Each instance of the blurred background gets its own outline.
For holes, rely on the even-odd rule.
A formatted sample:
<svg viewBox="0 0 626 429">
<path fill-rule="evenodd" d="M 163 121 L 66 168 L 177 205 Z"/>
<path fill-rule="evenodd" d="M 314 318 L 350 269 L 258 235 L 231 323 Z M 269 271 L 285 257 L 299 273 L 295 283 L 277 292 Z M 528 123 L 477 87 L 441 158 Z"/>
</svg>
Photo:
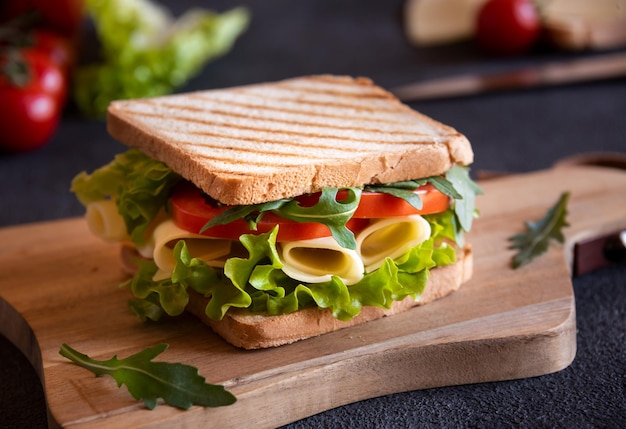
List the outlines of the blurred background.
<svg viewBox="0 0 626 429">
<path fill-rule="evenodd" d="M 67 85 L 67 94 L 55 131 L 33 143 L 19 144 L 9 137 L 37 127 L 10 120 L 8 113 L 0 116 L 0 146 L 6 148 L 0 157 L 0 179 L 21 185 L 3 189 L 4 201 L 12 201 L 0 214 L 0 225 L 64 217 L 81 213 L 78 203 L 68 196 L 68 183 L 78 171 L 96 168 L 122 148 L 107 135 L 102 115 L 109 99 L 216 88 L 281 79 L 301 75 L 325 73 L 367 76 L 386 89 L 447 77 L 493 73 L 608 54 L 620 54 L 626 38 L 624 0 L 590 2 L 573 0 L 555 1 L 506 0 L 486 17 L 505 26 L 504 30 L 490 29 L 489 19 L 479 28 L 477 23 L 483 0 L 305 1 L 268 0 L 263 2 L 199 1 L 134 1 L 58 0 L 54 2 L 3 0 L 5 5 L 58 4 L 53 12 L 66 18 L 77 15 L 75 29 L 71 34 L 73 66 Z M 515 172 L 547 168 L 560 159 L 582 151 L 625 151 L 623 114 L 626 101 L 626 87 L 622 76 L 564 87 L 544 87 L 480 93 L 473 96 L 410 101 L 411 106 L 469 136 L 476 153 L 474 174 L 480 170 Z M 167 22 L 158 8 L 165 8 L 172 22 L 197 7 L 215 12 L 208 30 L 190 18 L 186 24 Z M 514 18 L 516 7 L 521 17 L 529 5 L 537 10 L 534 18 Z M 164 43 L 163 36 L 179 31 L 181 43 Z M 552 26 L 561 30 L 548 33 L 544 16 L 550 9 Z M 162 71 L 182 62 L 187 64 L 169 75 Z M 52 199 L 56 202 L 50 205 L 40 203 Z M 491 41 L 506 41 L 499 47 Z M 150 45 L 168 45 L 159 50 Z M 187 58 L 186 63 L 171 58 Z M 601 34 L 595 40 L 588 34 Z M 554 7 L 564 3 L 573 7 Z M 43 29 L 57 31 L 51 25 Z"/>
<path fill-rule="evenodd" d="M 268 0 L 262 1 L 123 0 L 2 0 L 2 79 L 0 87 L 0 205 L 0 227 L 82 215 L 83 208 L 68 191 L 71 179 L 82 170 L 92 171 L 125 148 L 108 136 L 102 113 L 109 99 L 218 88 L 323 73 L 365 76 L 391 91 L 412 84 L 462 76 L 479 83 L 472 94 L 409 99 L 410 106 L 457 129 L 471 140 L 475 153 L 473 176 L 527 172 L 551 167 L 555 162 L 583 153 L 626 154 L 626 49 L 626 1 L 616 0 L 384 0 Z M 344 407 L 292 425 L 298 427 L 500 426 L 507 427 L 534 426 L 529 421 L 548 428 L 581 422 L 589 426 L 615 427 L 616 414 L 624 415 L 623 299 L 616 299 L 606 285 L 624 284 L 626 272 L 619 270 L 576 281 L 578 311 L 585 340 L 596 341 L 587 349 L 583 343 L 573 367 L 551 378 L 406 393 Z M 45 419 L 41 389 L 11 346 L 0 342 L 1 379 L 13 386 L 0 399 L 0 427 L 42 426 Z M 42 61 L 35 59 L 32 33 L 25 27 L 66 37 L 66 60 L 44 78 Z M 558 79 L 576 78 L 578 61 L 606 59 L 611 62 L 590 67 L 594 76 L 583 76 L 584 80 L 560 85 L 535 85 L 538 67 L 558 65 Z M 20 112 L 24 105 L 47 106 L 47 112 L 34 119 Z M 35 82 L 17 84 L 25 69 L 34 73 Z M 598 341 L 596 318 L 603 313 L 602 337 Z M 593 293 L 580 282 L 597 286 Z M 203 13 L 188 14 L 199 7 Z M 495 73 L 510 73 L 498 78 Z"/>
</svg>

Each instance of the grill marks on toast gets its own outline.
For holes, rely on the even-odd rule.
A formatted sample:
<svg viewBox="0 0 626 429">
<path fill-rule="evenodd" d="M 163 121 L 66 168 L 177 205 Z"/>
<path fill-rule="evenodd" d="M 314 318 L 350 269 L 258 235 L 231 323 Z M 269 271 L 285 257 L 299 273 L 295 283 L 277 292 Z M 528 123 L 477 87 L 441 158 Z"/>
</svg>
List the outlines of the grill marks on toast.
<svg viewBox="0 0 626 429">
<path fill-rule="evenodd" d="M 305 115 L 308 114 L 313 114 L 315 118 L 322 119 L 337 118 L 337 114 L 336 109 L 342 108 L 342 118 L 348 120 L 366 120 L 378 123 L 395 124 L 397 125 L 406 124 L 406 120 L 401 120 L 397 118 L 398 113 L 402 113 L 402 109 L 394 110 L 389 109 L 385 112 L 379 112 L 377 115 L 375 110 L 362 108 L 358 109 L 354 106 L 340 105 L 336 105 L 332 106 L 327 103 L 310 103 L 303 104 L 296 102 L 292 99 L 282 99 L 281 104 L 268 104 L 266 98 L 261 95 L 252 92 L 246 93 L 240 90 L 240 97 L 229 97 L 219 102 L 232 108 L 237 107 L 251 111 L 262 109 L 264 111 L 269 112 Z M 205 94 L 199 93 L 189 95 L 190 98 L 196 98 L 202 100 L 215 100 L 215 97 L 210 97 Z M 274 101 L 280 100 L 276 97 Z"/>
<path fill-rule="evenodd" d="M 432 130 L 413 127 L 415 113 L 399 103 L 389 102 L 389 95 L 382 90 L 365 93 L 346 92 L 345 88 L 354 89 L 343 84 L 341 92 L 332 85 L 328 88 L 290 88 L 290 84 L 277 84 L 268 89 L 263 85 L 231 90 L 225 97 L 217 91 L 190 94 L 184 97 L 171 97 L 134 102 L 123 109 L 124 113 L 136 117 L 152 130 L 170 140 L 195 152 L 198 158 L 216 162 L 215 167 L 233 172 L 245 164 L 260 166 L 284 166 L 309 163 L 314 160 L 338 159 L 369 155 L 383 150 L 391 152 L 405 149 L 414 144 L 434 144 Z M 372 101 L 384 101 L 386 109 L 381 109 L 394 117 L 387 118 L 378 111 L 375 117 L 370 117 L 368 104 Z M 316 103 L 322 103 L 317 98 L 320 94 L 324 97 L 330 96 L 334 100 L 348 100 L 348 102 L 330 103 L 324 100 L 324 111 L 319 112 Z M 303 114 L 303 106 L 311 107 L 311 113 Z M 304 149 L 307 157 L 301 156 Z M 276 90 L 277 86 L 287 90 Z"/>
<path fill-rule="evenodd" d="M 113 137 L 162 161 L 213 197 L 227 204 L 251 204 L 317 191 L 327 186 L 340 187 L 414 179 L 443 173 L 453 162 L 470 163 L 473 155 L 468 141 L 455 130 L 414 111 L 397 100 L 394 96 L 365 79 L 331 76 L 295 78 L 279 82 L 158 97 L 150 99 L 117 101 L 111 104 L 108 115 L 108 129 Z"/>
</svg>

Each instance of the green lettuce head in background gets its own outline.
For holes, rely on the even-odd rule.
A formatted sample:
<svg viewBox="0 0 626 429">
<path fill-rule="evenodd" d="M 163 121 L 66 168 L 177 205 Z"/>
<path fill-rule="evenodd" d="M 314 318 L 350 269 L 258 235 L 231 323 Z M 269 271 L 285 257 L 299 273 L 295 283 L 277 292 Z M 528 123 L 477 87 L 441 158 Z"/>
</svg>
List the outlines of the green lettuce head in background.
<svg viewBox="0 0 626 429">
<path fill-rule="evenodd" d="M 110 102 L 117 99 L 140 98 L 164 95 L 172 92 L 200 71 L 207 62 L 225 54 L 231 49 L 235 41 L 246 29 L 249 21 L 248 11 L 243 8 L 236 8 L 220 14 L 204 9 L 191 9 L 176 19 L 164 8 L 148 0 L 85 0 L 85 11 L 93 21 L 101 46 L 100 61 L 77 68 L 74 78 L 74 97 L 79 110 L 87 116 L 102 117 Z"/>
</svg>

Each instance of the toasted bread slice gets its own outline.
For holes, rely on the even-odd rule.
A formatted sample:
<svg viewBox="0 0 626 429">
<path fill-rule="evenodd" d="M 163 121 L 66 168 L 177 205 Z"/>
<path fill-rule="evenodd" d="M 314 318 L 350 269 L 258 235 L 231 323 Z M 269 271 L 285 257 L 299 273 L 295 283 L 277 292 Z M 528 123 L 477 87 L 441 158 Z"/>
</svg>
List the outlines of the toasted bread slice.
<svg viewBox="0 0 626 429">
<path fill-rule="evenodd" d="M 204 91 L 146 99 L 116 101 L 109 106 L 107 123 L 110 134 L 123 143 L 137 148 L 166 164 L 212 197 L 226 204 L 255 204 L 318 191 L 325 187 L 343 187 L 408 180 L 441 174 L 455 164 L 467 165 L 473 161 L 473 154 L 469 141 L 454 129 L 424 116 L 398 101 L 392 94 L 375 85 L 368 79 L 322 75 L 233 88 Z"/>
<path fill-rule="evenodd" d="M 455 291 L 472 276 L 473 264 L 471 247 L 468 246 L 457 252 L 457 261 L 453 264 L 431 270 L 425 291 L 416 302 L 410 296 L 401 301 L 395 301 L 390 309 L 367 306 L 363 308 L 360 314 L 347 323 L 334 318 L 330 310 L 315 308 L 307 308 L 288 314 L 273 316 L 254 314 L 242 309 L 230 309 L 220 322 L 206 317 L 205 310 L 208 300 L 193 290 L 189 290 L 190 298 L 187 310 L 199 318 L 216 333 L 234 346 L 246 349 L 254 349 L 276 347 L 367 322 L 406 311 L 414 307 L 426 304 L 443 297 Z"/>
</svg>

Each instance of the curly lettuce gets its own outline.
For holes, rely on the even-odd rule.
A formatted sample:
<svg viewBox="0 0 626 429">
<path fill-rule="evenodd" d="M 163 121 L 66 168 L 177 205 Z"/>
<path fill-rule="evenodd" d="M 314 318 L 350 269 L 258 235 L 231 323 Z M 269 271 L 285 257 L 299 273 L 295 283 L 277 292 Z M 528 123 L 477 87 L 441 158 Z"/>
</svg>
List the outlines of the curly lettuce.
<svg viewBox="0 0 626 429">
<path fill-rule="evenodd" d="M 102 48 L 97 62 L 83 65 L 77 69 L 74 78 L 74 94 L 76 103 L 81 112 L 89 116 L 103 116 L 110 101 L 118 99 L 139 98 L 163 95 L 170 93 L 198 73 L 206 63 L 227 53 L 247 27 L 250 18 L 247 9 L 240 7 L 221 13 L 198 8 L 189 10 L 176 19 L 163 7 L 149 0 L 85 0 L 85 11 L 93 21 Z"/>
<path fill-rule="evenodd" d="M 112 162 L 96 170 L 91 175 L 84 172 L 79 173 L 72 181 L 70 189 L 84 206 L 100 200 L 113 199 L 116 203 L 120 214 L 124 220 L 128 232 L 132 241 L 138 246 L 145 244 L 145 235 L 147 228 L 161 210 L 165 208 L 173 187 L 180 181 L 181 177 L 164 164 L 155 160 L 135 149 L 131 149 L 116 156 Z"/>
<path fill-rule="evenodd" d="M 358 315 L 364 305 L 389 309 L 394 301 L 402 300 L 409 296 L 416 300 L 422 294 L 427 283 L 430 269 L 455 263 L 456 257 L 455 249 L 444 240 L 454 236 L 453 213 L 449 210 L 442 214 L 425 216 L 432 226 L 433 236 L 395 260 L 388 258 L 379 269 L 365 275 L 358 283 L 348 286 L 336 276 L 327 282 L 314 284 L 303 283 L 290 278 L 281 270 L 282 266 L 276 247 L 277 227 L 267 233 L 257 235 L 247 234 L 242 236 L 240 240 L 248 252 L 248 258 L 230 258 L 226 263 L 223 271 L 209 266 L 198 258 L 190 258 L 183 240 L 179 241 L 173 250 L 177 263 L 171 278 L 157 282 L 151 280 L 157 269 L 154 262 L 145 262 L 137 275 L 127 284 L 138 299 L 132 303 L 133 310 L 143 318 L 156 320 L 163 314 L 174 316 L 182 312 L 189 299 L 187 289 L 191 288 L 209 298 L 205 312 L 211 319 L 220 320 L 231 307 L 246 308 L 252 312 L 274 315 L 289 313 L 310 306 L 329 309 L 337 319 L 347 321 Z M 163 312 L 154 311 L 153 305 L 160 305 Z M 145 309 L 153 309 L 150 314 Z"/>
</svg>

